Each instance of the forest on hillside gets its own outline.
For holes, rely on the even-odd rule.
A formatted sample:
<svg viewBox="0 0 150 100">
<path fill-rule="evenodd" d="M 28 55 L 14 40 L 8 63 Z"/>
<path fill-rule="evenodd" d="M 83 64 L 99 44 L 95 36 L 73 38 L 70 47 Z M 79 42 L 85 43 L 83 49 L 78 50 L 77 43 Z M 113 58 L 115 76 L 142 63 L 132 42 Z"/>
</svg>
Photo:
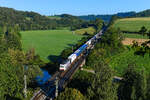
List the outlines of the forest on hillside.
<svg viewBox="0 0 150 100">
<path fill-rule="evenodd" d="M 16 10 L 11 8 L 1 7 L 0 8 L 0 26 L 12 26 L 17 25 L 19 26 L 21 30 L 39 30 L 56 29 L 62 27 L 70 27 L 71 29 L 72 30 L 82 28 L 87 28 L 87 27 L 89 23 L 89 22 L 79 19 L 78 17 L 67 14 L 63 14 L 58 16 L 61 17 L 58 21 L 58 19 L 52 19 L 47 16 L 41 15 L 35 12 L 21 11 Z"/>
<path fill-rule="evenodd" d="M 150 17 L 150 9 L 145 10 L 140 12 L 130 11 L 132 12 L 121 12 L 116 14 L 112 14 L 100 15 L 87 15 L 77 16 L 80 18 L 84 20 L 96 20 L 94 19 L 99 18 L 103 20 L 107 23 L 109 23 L 111 19 L 112 16 L 117 16 L 121 18 L 135 17 Z"/>
</svg>

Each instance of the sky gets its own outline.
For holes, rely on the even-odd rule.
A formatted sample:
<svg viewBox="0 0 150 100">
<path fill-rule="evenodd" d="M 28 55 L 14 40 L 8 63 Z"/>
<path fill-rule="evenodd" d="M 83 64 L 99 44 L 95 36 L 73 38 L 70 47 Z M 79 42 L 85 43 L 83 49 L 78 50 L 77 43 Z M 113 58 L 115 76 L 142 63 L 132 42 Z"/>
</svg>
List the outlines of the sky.
<svg viewBox="0 0 150 100">
<path fill-rule="evenodd" d="M 81 15 L 96 14 L 94 15 L 101 14 L 114 14 L 120 12 L 136 11 L 137 12 L 148 9 L 150 9 L 150 0 L 0 0 L 0 6 L 3 7 L 7 7 L 17 9 L 15 10 L 32 11 L 37 12 L 43 15 L 51 15 L 64 14 Z"/>
</svg>

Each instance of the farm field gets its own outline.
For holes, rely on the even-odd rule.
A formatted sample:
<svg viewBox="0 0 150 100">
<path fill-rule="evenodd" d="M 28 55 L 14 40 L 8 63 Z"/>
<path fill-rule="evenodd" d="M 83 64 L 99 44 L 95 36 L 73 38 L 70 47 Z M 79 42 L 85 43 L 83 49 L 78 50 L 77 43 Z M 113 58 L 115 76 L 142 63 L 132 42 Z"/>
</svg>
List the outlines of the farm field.
<svg viewBox="0 0 150 100">
<path fill-rule="evenodd" d="M 129 47 L 128 49 L 121 53 L 112 57 L 111 59 L 110 66 L 112 68 L 115 70 L 117 76 L 121 76 L 124 72 L 124 71 L 128 66 L 129 63 L 134 63 L 138 66 L 137 69 L 137 70 L 141 70 L 142 68 L 146 68 L 145 69 L 148 75 L 149 72 L 150 74 L 150 58 L 148 54 L 143 57 L 138 55 L 134 55 L 134 50 L 133 50 Z"/>
<path fill-rule="evenodd" d="M 140 44 L 142 44 L 144 42 L 149 41 L 149 39 L 142 39 L 130 38 L 126 38 L 121 42 L 125 45 L 132 45 L 133 43 L 133 41 L 135 41 L 139 43 Z"/>
<path fill-rule="evenodd" d="M 133 44 L 133 41 L 136 41 L 141 44 L 142 43 L 149 40 L 148 38 L 149 37 L 145 35 L 145 36 L 138 34 L 124 33 L 123 35 L 125 39 L 121 42 L 125 45 L 129 45 Z"/>
<path fill-rule="evenodd" d="M 148 39 L 148 36 L 146 34 L 145 36 L 138 34 L 125 33 L 122 35 L 126 38 L 130 38 L 143 39 Z"/>
<path fill-rule="evenodd" d="M 46 62 L 50 61 L 48 60 L 54 57 L 54 59 L 58 56 L 59 56 L 63 49 L 67 48 L 68 47 L 73 44 L 77 43 L 77 41 L 81 39 L 84 36 L 80 35 L 72 34 L 72 32 L 68 30 L 38 30 L 36 31 L 23 31 L 21 32 L 22 38 L 23 49 L 26 51 L 31 48 L 35 48 L 37 54 L 39 54 L 42 60 L 44 60 Z"/>
<path fill-rule="evenodd" d="M 89 34 L 93 35 L 96 31 L 93 27 L 89 27 L 87 28 L 86 28 L 75 30 L 75 33 L 78 34 L 82 35 L 86 32 Z"/>
<path fill-rule="evenodd" d="M 113 26 L 115 28 L 120 28 L 122 32 L 123 31 L 136 32 L 138 32 L 141 28 L 143 26 L 145 26 L 149 31 L 150 29 L 150 17 L 140 17 L 138 18 L 128 18 L 120 19 L 116 20 L 116 21 Z"/>
</svg>

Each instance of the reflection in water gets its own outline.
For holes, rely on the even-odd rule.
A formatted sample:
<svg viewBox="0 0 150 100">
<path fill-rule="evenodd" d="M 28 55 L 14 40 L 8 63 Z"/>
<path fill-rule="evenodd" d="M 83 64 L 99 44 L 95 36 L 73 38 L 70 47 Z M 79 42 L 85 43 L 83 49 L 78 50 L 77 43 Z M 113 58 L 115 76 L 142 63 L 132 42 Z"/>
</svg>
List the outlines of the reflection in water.
<svg viewBox="0 0 150 100">
<path fill-rule="evenodd" d="M 36 77 L 36 82 L 37 80 L 38 85 L 43 85 L 49 80 L 51 76 L 48 72 L 48 71 L 41 69 L 43 73 L 43 75 L 39 76 Z"/>
</svg>

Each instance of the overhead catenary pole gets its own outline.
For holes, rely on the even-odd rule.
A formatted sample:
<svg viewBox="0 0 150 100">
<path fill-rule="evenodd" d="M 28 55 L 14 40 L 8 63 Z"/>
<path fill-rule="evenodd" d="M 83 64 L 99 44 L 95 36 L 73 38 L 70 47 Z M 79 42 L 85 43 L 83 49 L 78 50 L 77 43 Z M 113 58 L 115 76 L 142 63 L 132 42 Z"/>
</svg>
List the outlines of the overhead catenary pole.
<svg viewBox="0 0 150 100">
<path fill-rule="evenodd" d="M 23 68 L 24 68 L 24 97 L 27 98 L 27 78 L 26 74 L 27 66 L 25 64 Z"/>
<path fill-rule="evenodd" d="M 58 94 L 58 77 L 56 77 L 55 85 L 56 85 L 55 97 L 57 98 Z"/>
</svg>

